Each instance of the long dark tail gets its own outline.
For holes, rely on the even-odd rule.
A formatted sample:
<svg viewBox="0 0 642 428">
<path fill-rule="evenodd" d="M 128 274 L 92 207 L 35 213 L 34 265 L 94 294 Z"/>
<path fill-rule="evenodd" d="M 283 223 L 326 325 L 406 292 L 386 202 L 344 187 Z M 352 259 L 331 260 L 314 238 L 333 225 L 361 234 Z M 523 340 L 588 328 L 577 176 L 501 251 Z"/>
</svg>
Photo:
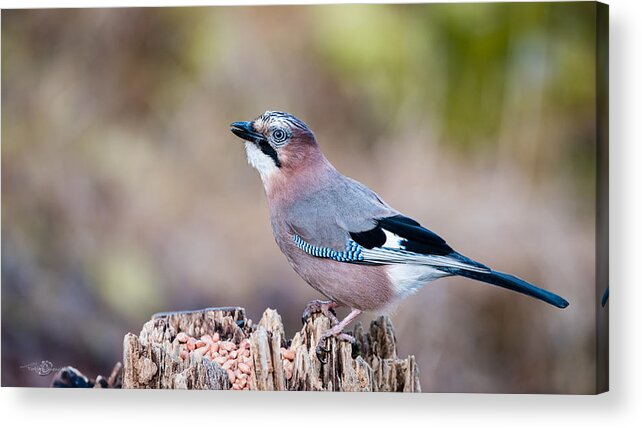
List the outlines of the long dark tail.
<svg viewBox="0 0 642 428">
<path fill-rule="evenodd" d="M 565 299 L 553 293 L 533 285 L 515 276 L 501 272 L 491 271 L 487 273 L 476 272 L 459 269 L 454 273 L 457 275 L 495 285 L 533 297 L 560 308 L 566 308 L 569 304 Z"/>
</svg>

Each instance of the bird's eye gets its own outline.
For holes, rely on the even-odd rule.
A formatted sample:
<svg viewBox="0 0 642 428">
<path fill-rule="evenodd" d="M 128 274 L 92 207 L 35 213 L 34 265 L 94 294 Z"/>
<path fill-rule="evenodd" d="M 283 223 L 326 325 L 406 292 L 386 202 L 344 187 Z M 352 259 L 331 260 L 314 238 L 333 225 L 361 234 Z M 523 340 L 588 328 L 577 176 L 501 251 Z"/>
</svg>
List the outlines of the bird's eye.
<svg viewBox="0 0 642 428">
<path fill-rule="evenodd" d="M 279 144 L 284 142 L 288 137 L 287 132 L 280 128 L 276 128 L 272 133 L 272 139 L 275 144 Z"/>
</svg>

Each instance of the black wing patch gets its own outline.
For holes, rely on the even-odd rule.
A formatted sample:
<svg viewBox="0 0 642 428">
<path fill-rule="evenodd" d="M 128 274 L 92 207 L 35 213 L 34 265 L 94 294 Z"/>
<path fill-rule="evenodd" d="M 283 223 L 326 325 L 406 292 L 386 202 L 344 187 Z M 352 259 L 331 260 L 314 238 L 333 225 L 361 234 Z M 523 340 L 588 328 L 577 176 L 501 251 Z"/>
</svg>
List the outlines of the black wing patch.
<svg viewBox="0 0 642 428">
<path fill-rule="evenodd" d="M 382 247 L 385 243 L 387 238 L 384 229 L 402 238 L 401 244 L 405 251 L 422 254 L 431 254 L 443 256 L 453 253 L 453 249 L 438 235 L 422 226 L 414 220 L 408 217 L 401 215 L 397 215 L 392 217 L 388 217 L 377 220 L 377 225 L 372 229 L 361 232 L 350 232 L 350 237 L 359 245 L 370 250 L 376 247 Z"/>
<path fill-rule="evenodd" d="M 356 253 L 347 253 L 351 257 L 357 257 L 349 260 L 343 259 L 337 261 L 355 263 L 378 264 L 411 264 L 426 265 L 450 274 L 458 275 L 460 271 L 471 271 L 489 274 L 490 269 L 484 265 L 462 255 L 453 250 L 443 239 L 433 232 L 423 227 L 413 219 L 400 215 L 389 217 L 378 219 L 375 227 L 369 230 L 361 232 L 349 232 L 352 239 L 351 245 L 357 245 Z M 311 252 L 303 248 L 307 253 Z M 388 243 L 388 239 L 392 240 Z"/>
<path fill-rule="evenodd" d="M 384 231 L 380 226 L 376 226 L 376 227 L 370 230 L 362 232 L 350 232 L 351 238 L 360 245 L 368 249 L 371 249 L 377 247 L 381 247 L 386 241 L 386 236 Z"/>
<path fill-rule="evenodd" d="M 422 227 L 419 223 L 412 219 L 401 215 L 379 219 L 376 227 L 370 230 L 356 233 L 352 231 L 350 234 L 351 238 L 360 245 L 368 249 L 383 246 L 386 241 L 386 237 L 384 229 L 404 239 L 400 242 L 406 251 L 422 254 L 437 255 L 447 255 L 453 253 L 453 249 L 440 237 L 432 231 Z"/>
<path fill-rule="evenodd" d="M 424 254 L 447 255 L 453 252 L 453 249 L 447 244 L 445 240 L 433 232 L 421 226 L 419 223 L 412 219 L 401 215 L 385 218 L 378 221 L 379 226 L 405 239 L 403 244 L 408 251 Z"/>
</svg>

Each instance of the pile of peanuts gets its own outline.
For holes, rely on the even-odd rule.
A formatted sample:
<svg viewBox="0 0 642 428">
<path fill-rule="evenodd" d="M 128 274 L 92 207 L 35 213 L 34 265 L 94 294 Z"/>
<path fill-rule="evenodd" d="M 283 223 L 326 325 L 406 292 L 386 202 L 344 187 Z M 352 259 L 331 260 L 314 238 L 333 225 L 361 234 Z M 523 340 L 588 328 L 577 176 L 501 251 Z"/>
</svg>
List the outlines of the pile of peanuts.
<svg viewBox="0 0 642 428">
<path fill-rule="evenodd" d="M 191 353 L 198 357 L 206 358 L 220 365 L 227 373 L 233 390 L 249 390 L 249 379 L 251 372 L 250 342 L 245 338 L 237 345 L 231 341 L 225 340 L 221 340 L 218 332 L 212 335 L 206 334 L 199 339 L 190 336 L 183 332 L 181 332 L 175 337 L 179 344 L 179 355 L 182 360 L 188 359 Z"/>
<path fill-rule="evenodd" d="M 221 339 L 217 332 L 212 335 L 206 334 L 199 339 L 190 336 L 183 332 L 179 332 L 174 340 L 178 343 L 179 357 L 184 361 L 192 355 L 202 358 L 206 358 L 218 364 L 226 371 L 233 390 L 249 390 L 249 378 L 251 374 L 252 361 L 250 354 L 250 342 L 245 338 L 237 345 L 231 341 Z M 281 357 L 286 378 L 291 379 L 293 374 L 295 354 L 293 350 L 280 347 Z"/>
</svg>

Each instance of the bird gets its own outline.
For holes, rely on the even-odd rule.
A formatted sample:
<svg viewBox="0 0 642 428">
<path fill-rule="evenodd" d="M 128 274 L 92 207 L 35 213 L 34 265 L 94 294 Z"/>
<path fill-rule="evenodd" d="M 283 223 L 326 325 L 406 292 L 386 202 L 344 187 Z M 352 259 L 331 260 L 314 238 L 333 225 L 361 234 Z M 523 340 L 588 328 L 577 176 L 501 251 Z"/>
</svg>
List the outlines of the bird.
<svg viewBox="0 0 642 428">
<path fill-rule="evenodd" d="M 323 154 L 314 134 L 307 124 L 289 113 L 278 111 L 268 111 L 251 121 L 234 122 L 230 126 L 231 132 L 243 141 L 248 163 L 258 171 L 267 197 L 270 223 L 276 243 L 295 272 L 329 300 L 318 299 L 309 303 L 303 312 L 304 321 L 315 311 L 323 312 L 331 321 L 331 327 L 320 335 L 314 351 L 322 363 L 329 349 L 324 345 L 330 337 L 355 343 L 355 339 L 342 330 L 364 311 L 382 311 L 416 292 L 429 282 L 449 276 L 459 276 L 505 288 L 540 300 L 559 308 L 566 308 L 569 303 L 563 298 L 551 292 L 533 285 L 513 275 L 496 271 L 455 251 L 438 235 L 389 205 L 372 190 L 361 183 L 340 173 Z M 341 307 L 350 308 L 349 314 L 339 322 L 335 309 Z"/>
</svg>

